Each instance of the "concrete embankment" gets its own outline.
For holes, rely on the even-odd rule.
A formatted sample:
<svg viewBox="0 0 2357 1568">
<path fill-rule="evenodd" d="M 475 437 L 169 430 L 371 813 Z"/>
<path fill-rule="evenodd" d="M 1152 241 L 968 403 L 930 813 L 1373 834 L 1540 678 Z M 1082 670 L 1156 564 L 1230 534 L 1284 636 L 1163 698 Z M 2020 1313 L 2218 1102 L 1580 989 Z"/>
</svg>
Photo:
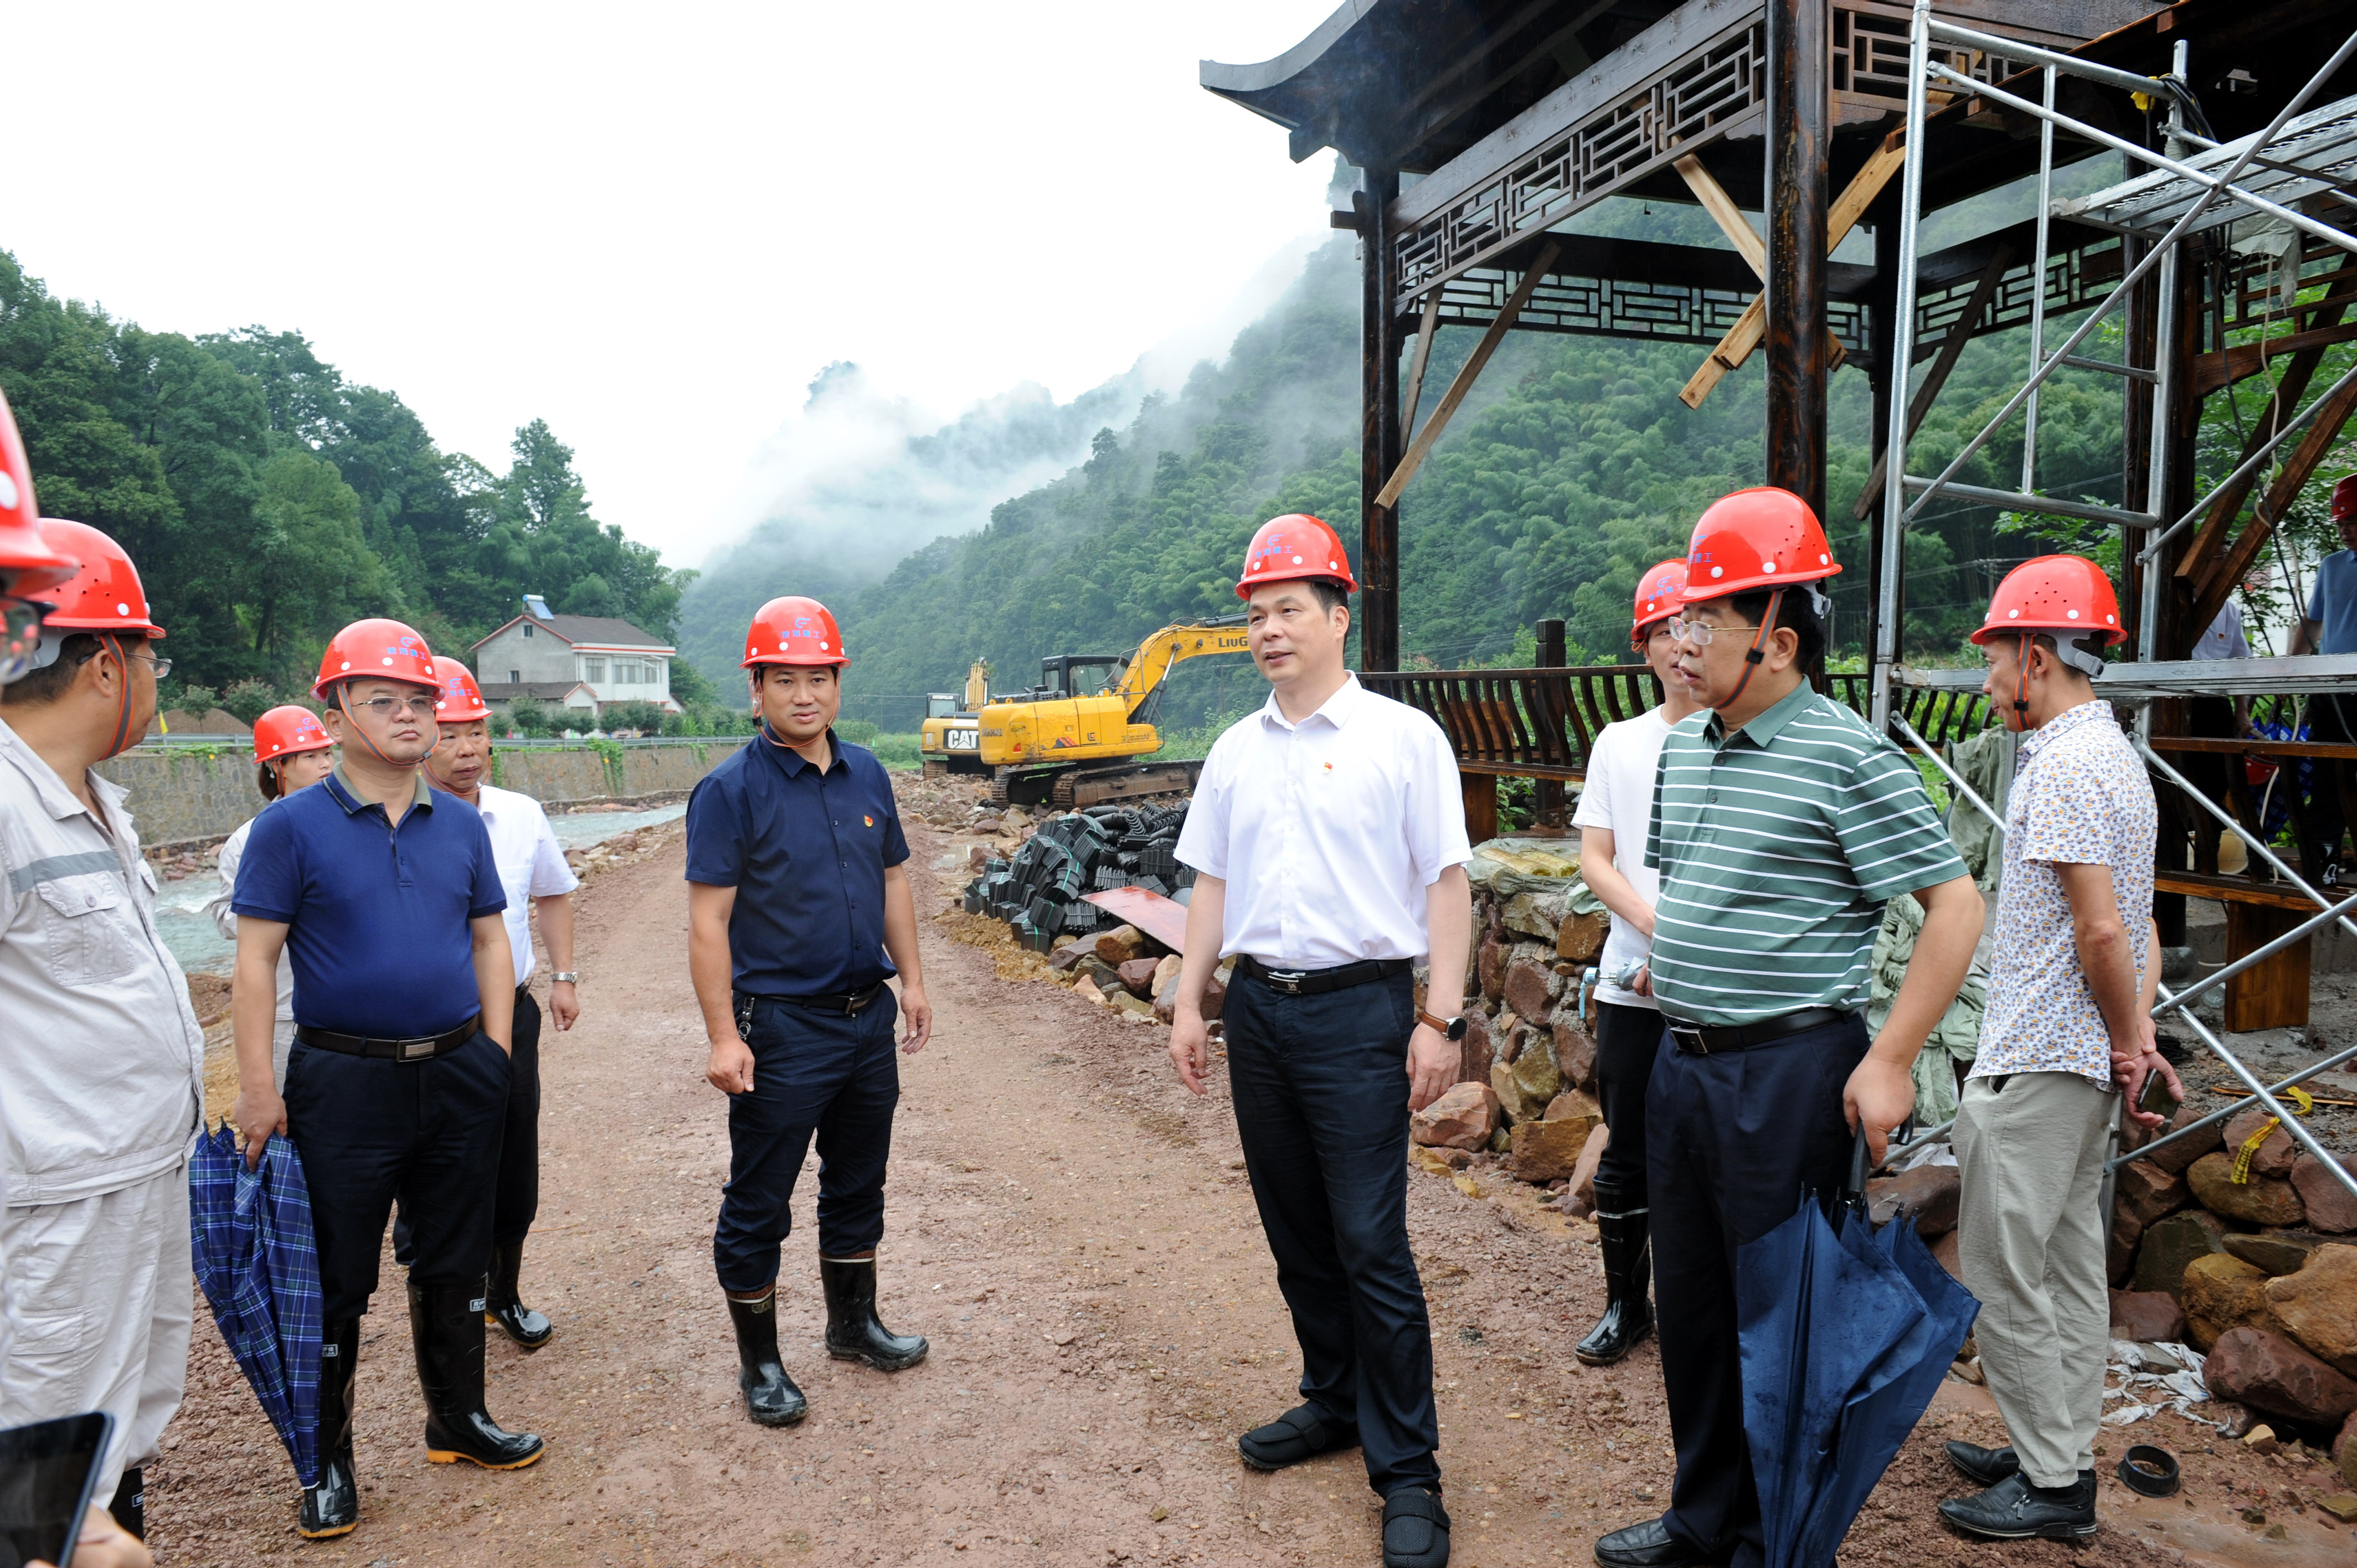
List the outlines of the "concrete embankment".
<svg viewBox="0 0 2357 1568">
<path fill-rule="evenodd" d="M 502 746 L 494 750 L 493 782 L 556 808 L 608 802 L 649 806 L 681 798 L 715 766 L 744 744 L 742 736 L 679 743 L 594 742 L 576 745 Z M 129 809 L 136 815 L 141 841 L 150 853 L 205 844 L 224 836 L 254 814 L 260 804 L 251 754 L 241 745 L 139 746 L 100 766 L 102 774 L 130 790 Z"/>
</svg>

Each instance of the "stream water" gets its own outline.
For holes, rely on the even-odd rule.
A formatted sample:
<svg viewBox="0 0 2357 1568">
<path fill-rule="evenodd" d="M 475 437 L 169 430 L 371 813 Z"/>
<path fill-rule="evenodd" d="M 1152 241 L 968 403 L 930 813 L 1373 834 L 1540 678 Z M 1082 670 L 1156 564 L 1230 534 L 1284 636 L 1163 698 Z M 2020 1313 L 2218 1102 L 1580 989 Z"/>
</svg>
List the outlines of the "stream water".
<svg viewBox="0 0 2357 1568">
<path fill-rule="evenodd" d="M 180 880 L 165 883 L 158 892 L 157 922 L 167 943 L 186 972 L 227 973 L 233 957 L 234 944 L 220 936 L 205 908 L 221 888 L 218 873 L 209 868 Z M 549 817 L 555 838 L 565 848 L 585 847 L 638 828 L 671 822 L 683 816 L 686 807 L 682 803 L 647 811 L 565 813 Z"/>
</svg>

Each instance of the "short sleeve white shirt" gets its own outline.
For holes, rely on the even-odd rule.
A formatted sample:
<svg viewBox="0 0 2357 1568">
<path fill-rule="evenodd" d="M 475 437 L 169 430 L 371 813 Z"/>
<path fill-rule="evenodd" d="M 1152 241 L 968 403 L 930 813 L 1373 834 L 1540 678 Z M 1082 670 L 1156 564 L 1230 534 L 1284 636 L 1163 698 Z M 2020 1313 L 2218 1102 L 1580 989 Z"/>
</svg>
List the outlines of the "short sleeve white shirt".
<svg viewBox="0 0 2357 1568">
<path fill-rule="evenodd" d="M 522 986 L 535 966 L 529 925 L 530 899 L 570 893 L 579 885 L 554 835 L 542 805 L 530 796 L 481 784 L 476 800 L 490 841 L 495 865 L 508 901 L 502 918 L 508 933 L 517 984 Z"/>
<path fill-rule="evenodd" d="M 1573 820 L 1575 827 L 1606 829 L 1615 835 L 1614 865 L 1649 906 L 1659 902 L 1659 870 L 1644 864 L 1644 847 L 1650 826 L 1659 758 L 1672 727 L 1657 709 L 1604 727 L 1591 747 L 1586 779 Z M 1614 1004 L 1659 1010 L 1653 1000 L 1613 984 L 1604 978 L 1650 955 L 1650 941 L 1615 913 L 1599 962 L 1598 999 Z"/>
<path fill-rule="evenodd" d="M 1206 760 L 1176 853 L 1181 862 L 1226 884 L 1221 954 L 1243 953 L 1278 968 L 1324 968 L 1367 960 L 1419 959 L 1427 954 L 1426 891 L 1448 868 L 1471 860 L 1455 756 L 1443 732 L 1427 714 L 1364 689 L 1352 674 L 1320 708 L 1297 725 L 1286 720 L 1275 699 L 1221 735 Z"/>
<path fill-rule="evenodd" d="M 220 935 L 231 942 L 236 941 L 238 918 L 232 909 L 237 875 L 254 819 L 250 819 L 233 831 L 219 850 L 217 863 L 221 887 L 205 908 Z M 282 947 L 276 975 L 274 1016 L 280 1023 L 293 1023 L 293 977 L 290 952 Z"/>
</svg>

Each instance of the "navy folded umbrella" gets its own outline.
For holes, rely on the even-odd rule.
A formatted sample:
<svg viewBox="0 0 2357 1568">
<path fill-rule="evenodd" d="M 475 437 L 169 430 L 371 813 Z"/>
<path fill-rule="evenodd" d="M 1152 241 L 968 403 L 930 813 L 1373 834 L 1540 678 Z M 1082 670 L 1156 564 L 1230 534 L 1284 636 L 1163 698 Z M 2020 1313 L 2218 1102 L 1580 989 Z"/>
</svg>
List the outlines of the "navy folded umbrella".
<svg viewBox="0 0 2357 1568">
<path fill-rule="evenodd" d="M 1978 1305 L 1930 1258 L 1909 1219 L 1896 1219 L 1878 1233 L 1863 1210 L 1864 1144 L 1860 1140 L 1846 1199 L 1831 1206 L 1805 1196 L 1792 1219 L 1738 1251 L 1738 1306 L 1746 1431 L 1762 1513 L 1770 1568 L 1827 1568 L 1856 1514 L 1917 1421 L 1970 1327 Z"/>
<path fill-rule="evenodd" d="M 191 1235 L 194 1268 L 221 1335 L 288 1452 L 300 1482 L 307 1487 L 317 1481 L 317 1407 L 321 1336 L 321 1292 L 307 1190 L 297 1151 L 283 1134 L 270 1137 L 255 1167 L 248 1170 L 235 1130 L 225 1123 L 217 1133 L 199 1137 L 190 1165 Z"/>
</svg>

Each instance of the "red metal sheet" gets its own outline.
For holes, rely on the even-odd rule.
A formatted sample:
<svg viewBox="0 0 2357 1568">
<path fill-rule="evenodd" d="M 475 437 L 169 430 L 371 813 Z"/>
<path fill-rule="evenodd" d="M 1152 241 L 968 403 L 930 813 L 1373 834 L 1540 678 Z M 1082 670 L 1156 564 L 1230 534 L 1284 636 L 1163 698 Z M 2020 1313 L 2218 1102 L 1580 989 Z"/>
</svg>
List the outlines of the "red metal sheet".
<svg viewBox="0 0 2357 1568">
<path fill-rule="evenodd" d="M 1132 886 L 1090 893 L 1083 897 L 1175 952 L 1182 954 L 1188 908 L 1167 897 Z"/>
</svg>

